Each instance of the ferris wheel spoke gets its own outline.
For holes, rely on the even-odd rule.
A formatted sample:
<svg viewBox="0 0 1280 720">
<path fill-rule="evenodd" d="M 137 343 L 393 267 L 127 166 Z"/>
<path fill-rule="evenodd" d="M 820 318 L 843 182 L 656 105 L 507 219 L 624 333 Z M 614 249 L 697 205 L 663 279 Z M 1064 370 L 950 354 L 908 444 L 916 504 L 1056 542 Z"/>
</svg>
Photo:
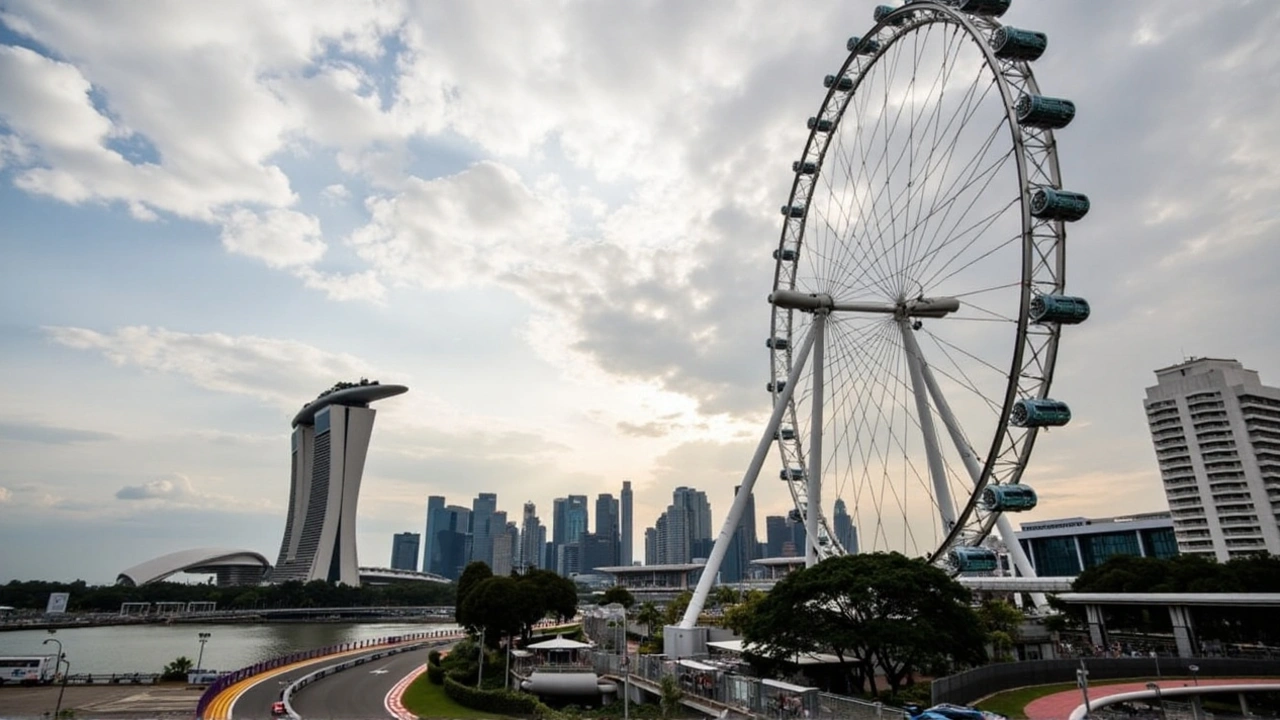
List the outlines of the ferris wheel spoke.
<svg viewBox="0 0 1280 720">
<path fill-rule="evenodd" d="M 984 237 L 985 233 L 1011 209 L 1020 204 L 1021 198 L 1015 197 L 1004 206 L 995 210 L 990 214 L 979 219 L 962 230 L 957 230 L 957 225 L 966 218 L 973 205 L 966 209 L 948 234 L 949 238 L 937 246 L 936 251 L 927 256 L 929 259 L 919 271 L 921 275 L 928 272 L 944 248 L 963 239 L 968 238 L 967 242 L 954 252 L 940 268 L 923 284 L 928 287 L 934 287 L 940 274 L 971 247 Z M 1007 245 L 1009 241 L 1005 241 L 941 279 L 944 280 Z M 984 189 L 994 180 L 995 175 L 991 174 L 984 184 Z M 1013 241 L 1021 238 L 1014 236 Z"/>
</svg>

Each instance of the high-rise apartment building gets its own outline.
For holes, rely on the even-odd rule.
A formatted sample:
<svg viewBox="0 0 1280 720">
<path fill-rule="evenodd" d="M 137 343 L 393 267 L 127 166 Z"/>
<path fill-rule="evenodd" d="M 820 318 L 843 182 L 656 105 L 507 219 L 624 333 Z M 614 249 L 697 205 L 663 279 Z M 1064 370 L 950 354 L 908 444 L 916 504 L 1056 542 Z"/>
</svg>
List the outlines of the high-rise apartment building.
<svg viewBox="0 0 1280 720">
<path fill-rule="evenodd" d="M 1262 551 L 1280 555 L 1280 389 L 1262 385 L 1257 372 L 1245 369 L 1237 360 L 1196 358 L 1156 371 L 1157 385 L 1147 388 L 1144 405 L 1171 514 L 1179 553 L 1215 556 L 1219 561 Z"/>
<path fill-rule="evenodd" d="M 419 550 L 420 535 L 417 533 L 406 532 L 394 534 L 390 568 L 398 570 L 417 571 L 417 562 Z"/>
<path fill-rule="evenodd" d="M 302 408 L 293 420 L 290 498 L 281 547 L 271 577 L 274 582 L 324 580 L 356 586 L 360 584 L 356 544 L 356 512 L 360 485 L 376 412 L 368 407 L 370 403 L 407 392 L 405 385 L 386 385 L 363 380 L 359 383 L 338 383 Z"/>
<path fill-rule="evenodd" d="M 626 566 L 633 565 L 633 495 L 630 481 L 624 481 L 620 499 L 621 527 L 620 564 Z"/>
<path fill-rule="evenodd" d="M 433 539 L 443 518 L 443 513 L 446 502 L 444 496 L 429 496 L 426 511 L 426 523 L 423 541 L 422 563 L 421 567 L 424 572 L 430 572 L 430 561 L 433 554 Z"/>
</svg>

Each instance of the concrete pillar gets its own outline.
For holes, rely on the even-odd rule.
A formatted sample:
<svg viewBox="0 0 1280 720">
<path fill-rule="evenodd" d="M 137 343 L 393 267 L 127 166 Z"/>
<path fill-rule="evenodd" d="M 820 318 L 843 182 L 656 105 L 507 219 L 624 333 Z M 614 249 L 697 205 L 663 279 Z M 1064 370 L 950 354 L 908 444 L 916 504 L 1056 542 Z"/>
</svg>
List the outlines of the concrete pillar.
<svg viewBox="0 0 1280 720">
<path fill-rule="evenodd" d="M 1100 605 L 1092 604 L 1087 604 L 1086 608 L 1087 620 L 1089 628 L 1091 642 L 1096 646 L 1106 651 L 1108 645 L 1107 640 L 1105 624 L 1103 619 L 1102 608 Z"/>
<path fill-rule="evenodd" d="M 1193 622 L 1190 610 L 1185 606 L 1178 606 L 1170 605 L 1169 610 L 1177 651 L 1179 657 L 1195 657 L 1196 653 Z"/>
</svg>

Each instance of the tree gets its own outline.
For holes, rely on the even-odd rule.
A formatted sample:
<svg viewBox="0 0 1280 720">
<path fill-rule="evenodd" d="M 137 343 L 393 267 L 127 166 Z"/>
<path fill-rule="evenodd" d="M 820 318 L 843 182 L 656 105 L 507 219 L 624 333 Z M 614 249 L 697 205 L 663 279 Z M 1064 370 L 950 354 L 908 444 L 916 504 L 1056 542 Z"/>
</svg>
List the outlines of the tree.
<svg viewBox="0 0 1280 720">
<path fill-rule="evenodd" d="M 476 623 L 466 614 L 467 598 L 471 591 L 483 581 L 493 577 L 493 573 L 487 564 L 481 561 L 477 561 L 467 564 L 457 582 L 457 594 L 455 604 L 455 619 L 459 624 L 475 629 Z"/>
<path fill-rule="evenodd" d="M 515 579 L 504 576 L 493 576 L 480 581 L 469 590 L 463 607 L 457 608 L 466 616 L 473 627 L 483 629 L 486 643 L 491 646 L 496 646 L 502 638 L 521 633 L 524 625 L 520 609 L 524 594 Z"/>
<path fill-rule="evenodd" d="M 765 593 L 754 589 L 748 591 L 740 602 L 732 605 L 725 609 L 720 619 L 721 626 L 734 631 L 737 635 L 742 635 L 747 624 L 757 611 L 759 605 L 765 597 Z"/>
<path fill-rule="evenodd" d="M 600 600 L 599 604 L 603 606 L 612 603 L 617 603 L 621 605 L 625 608 L 630 609 L 635 603 L 635 598 L 626 588 L 616 585 L 606 590 Z"/>
<path fill-rule="evenodd" d="M 693 594 L 690 590 L 686 590 L 666 605 L 664 615 L 664 623 L 667 625 L 674 625 L 679 623 L 692 600 Z"/>
<path fill-rule="evenodd" d="M 646 627 L 646 638 L 654 636 L 654 627 L 662 623 L 663 619 L 663 614 L 652 601 L 646 601 L 640 605 L 636 615 L 636 621 Z"/>
<path fill-rule="evenodd" d="M 684 693 L 674 675 L 666 674 L 661 679 L 659 689 L 662 718 L 671 718 L 679 711 Z"/>
<path fill-rule="evenodd" d="M 724 607 L 735 604 L 740 601 L 740 593 L 736 588 L 725 585 L 719 585 L 715 589 L 711 597 L 713 606 L 720 607 Z"/>
<path fill-rule="evenodd" d="M 193 661 L 185 656 L 180 656 L 163 667 L 161 680 L 185 680 L 188 674 L 192 669 L 194 665 Z"/>
<path fill-rule="evenodd" d="M 852 667 L 853 684 L 857 689 L 871 688 L 878 667 L 894 695 L 919 672 L 939 672 L 980 663 L 985 659 L 984 636 L 979 618 L 969 604 L 970 591 L 922 559 L 910 559 L 898 553 L 869 553 L 832 558 L 785 577 L 760 603 L 754 616 L 744 625 L 744 637 L 773 661 L 784 661 L 797 653 L 830 652 Z"/>
<path fill-rule="evenodd" d="M 986 600 L 979 607 L 977 612 L 987 636 L 987 640 L 992 649 L 992 660 L 1003 662 L 1014 660 L 1012 649 L 1019 638 L 1024 617 L 1021 611 L 1005 600 Z"/>
</svg>

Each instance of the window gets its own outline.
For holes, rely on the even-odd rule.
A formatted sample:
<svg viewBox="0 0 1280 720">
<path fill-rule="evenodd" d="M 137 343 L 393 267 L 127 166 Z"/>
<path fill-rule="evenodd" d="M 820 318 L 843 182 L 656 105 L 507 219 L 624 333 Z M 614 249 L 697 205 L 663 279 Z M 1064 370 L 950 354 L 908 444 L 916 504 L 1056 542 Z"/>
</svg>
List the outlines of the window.
<svg viewBox="0 0 1280 720">
<path fill-rule="evenodd" d="M 1042 577 L 1058 577 L 1078 575 L 1081 570 L 1073 535 L 1064 537 L 1040 538 L 1029 540 L 1037 576 Z"/>
<path fill-rule="evenodd" d="M 325 407 L 316 414 L 315 419 L 315 433 L 317 436 L 330 430 L 331 417 L 330 414 L 331 407 Z"/>
<path fill-rule="evenodd" d="M 1125 532 L 1099 534 L 1081 538 L 1081 550 L 1086 568 L 1090 568 L 1103 563 L 1109 558 L 1116 555 L 1140 555 L 1137 533 L 1131 531 Z"/>
<path fill-rule="evenodd" d="M 1172 528 L 1160 528 L 1142 531 L 1142 539 L 1148 556 L 1163 559 L 1175 557 L 1178 553 L 1176 540 Z"/>
</svg>

